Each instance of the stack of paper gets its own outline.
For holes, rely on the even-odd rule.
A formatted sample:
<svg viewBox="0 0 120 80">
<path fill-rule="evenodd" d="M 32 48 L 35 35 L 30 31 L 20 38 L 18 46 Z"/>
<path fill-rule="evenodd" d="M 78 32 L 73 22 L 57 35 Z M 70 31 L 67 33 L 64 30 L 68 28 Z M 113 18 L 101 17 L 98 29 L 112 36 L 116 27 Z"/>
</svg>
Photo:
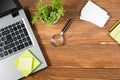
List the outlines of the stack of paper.
<svg viewBox="0 0 120 80">
<path fill-rule="evenodd" d="M 91 22 L 91 23 L 95 24 L 100 27 L 103 27 L 108 20 L 110 16 L 109 16 L 107 12 L 98 6 L 90 0 L 89 0 L 82 10 L 81 13 L 80 19 Z"/>
</svg>

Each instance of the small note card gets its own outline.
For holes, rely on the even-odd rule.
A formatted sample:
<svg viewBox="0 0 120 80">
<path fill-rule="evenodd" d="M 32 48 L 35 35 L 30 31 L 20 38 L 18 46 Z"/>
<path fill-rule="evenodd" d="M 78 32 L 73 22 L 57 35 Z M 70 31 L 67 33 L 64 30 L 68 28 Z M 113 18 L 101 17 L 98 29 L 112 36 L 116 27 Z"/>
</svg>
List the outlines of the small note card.
<svg viewBox="0 0 120 80">
<path fill-rule="evenodd" d="M 103 27 L 105 25 L 109 18 L 110 17 L 107 12 L 98 6 L 90 0 L 89 0 L 85 6 L 83 8 L 81 12 L 81 14 L 80 19 L 83 20 L 90 22 L 100 27 Z"/>
</svg>

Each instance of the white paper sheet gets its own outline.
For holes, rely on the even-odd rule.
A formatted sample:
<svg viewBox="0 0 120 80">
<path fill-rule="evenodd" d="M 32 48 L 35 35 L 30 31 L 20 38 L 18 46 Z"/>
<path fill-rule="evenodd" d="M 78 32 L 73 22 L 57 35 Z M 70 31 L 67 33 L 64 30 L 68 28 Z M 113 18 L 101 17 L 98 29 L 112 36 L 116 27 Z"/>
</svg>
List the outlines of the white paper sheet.
<svg viewBox="0 0 120 80">
<path fill-rule="evenodd" d="M 110 16 L 106 14 L 108 13 L 107 12 L 95 4 L 91 1 L 89 0 L 82 10 L 81 13 L 80 19 L 91 22 L 91 23 L 95 24 L 100 27 L 103 27 L 108 20 Z"/>
<path fill-rule="evenodd" d="M 93 15 L 102 14 L 107 14 L 107 11 L 104 10 L 98 6 L 90 0 L 89 0 L 82 10 L 81 13 L 83 14 L 87 14 L 92 15 L 95 14 Z"/>
<path fill-rule="evenodd" d="M 103 27 L 108 20 L 110 16 L 108 15 L 100 15 L 96 17 L 88 17 L 90 18 L 83 16 L 81 16 L 80 19 L 91 22 L 92 23 L 100 27 Z"/>
</svg>

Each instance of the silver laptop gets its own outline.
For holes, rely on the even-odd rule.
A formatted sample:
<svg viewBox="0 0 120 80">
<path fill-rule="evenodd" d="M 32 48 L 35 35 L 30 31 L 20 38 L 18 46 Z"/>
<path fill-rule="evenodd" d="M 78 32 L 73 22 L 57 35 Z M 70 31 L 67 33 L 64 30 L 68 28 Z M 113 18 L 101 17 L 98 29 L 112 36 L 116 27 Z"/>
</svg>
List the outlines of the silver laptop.
<svg viewBox="0 0 120 80">
<path fill-rule="evenodd" d="M 0 3 L 0 79 L 3 80 L 17 80 L 22 78 L 25 76 L 14 66 L 13 62 L 26 50 L 30 50 L 37 59 L 42 63 L 33 73 L 42 69 L 48 66 L 45 60 L 41 50 L 34 35 L 30 25 L 24 11 L 18 1 L 19 0 L 1 0 Z"/>
</svg>

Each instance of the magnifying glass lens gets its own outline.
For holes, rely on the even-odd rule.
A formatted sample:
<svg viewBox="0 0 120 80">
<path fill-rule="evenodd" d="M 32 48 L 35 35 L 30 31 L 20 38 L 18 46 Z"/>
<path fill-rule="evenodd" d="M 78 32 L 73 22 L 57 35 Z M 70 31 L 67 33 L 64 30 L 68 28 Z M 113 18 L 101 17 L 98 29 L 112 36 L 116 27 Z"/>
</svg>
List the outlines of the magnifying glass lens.
<svg viewBox="0 0 120 80">
<path fill-rule="evenodd" d="M 72 21 L 72 19 L 70 19 L 65 26 L 60 33 L 61 34 L 57 34 L 55 35 L 51 38 L 51 42 L 52 42 L 54 46 L 62 46 L 64 44 L 64 40 L 63 35 L 71 23 Z"/>
<path fill-rule="evenodd" d="M 59 46 L 63 45 L 64 41 L 63 36 L 59 34 L 54 35 L 51 39 L 51 41 L 55 46 Z"/>
</svg>

